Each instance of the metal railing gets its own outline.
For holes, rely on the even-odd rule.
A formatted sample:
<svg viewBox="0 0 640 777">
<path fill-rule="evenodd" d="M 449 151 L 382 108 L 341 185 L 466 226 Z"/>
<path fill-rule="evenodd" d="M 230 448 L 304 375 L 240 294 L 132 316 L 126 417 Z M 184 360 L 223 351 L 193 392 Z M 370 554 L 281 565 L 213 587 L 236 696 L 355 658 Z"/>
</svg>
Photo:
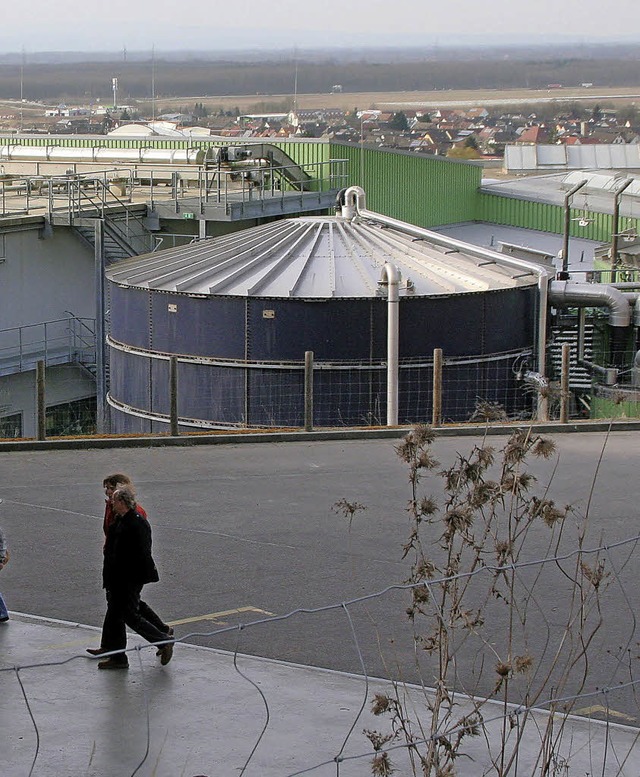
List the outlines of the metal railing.
<svg viewBox="0 0 640 777">
<path fill-rule="evenodd" d="M 204 213 L 207 206 L 224 206 L 227 210 L 235 203 L 254 203 L 288 199 L 299 195 L 302 200 L 312 194 L 320 195 L 346 187 L 348 180 L 348 159 L 335 159 L 317 163 L 248 165 L 231 169 L 203 166 L 181 167 L 165 166 L 145 167 L 141 165 L 111 167 L 107 169 L 48 176 L 42 175 L 7 174 L 0 179 L 0 216 L 70 213 L 76 216 L 86 216 L 91 213 L 104 218 L 105 209 L 117 206 L 129 212 L 134 203 L 148 203 L 152 210 L 157 203 L 172 203 L 176 212 L 180 212 L 182 201 L 189 200 L 189 210 Z M 298 179 L 301 168 L 306 176 L 303 181 Z"/>
<path fill-rule="evenodd" d="M 41 360 L 48 366 L 72 363 L 78 363 L 90 368 L 95 364 L 95 319 L 78 317 L 70 312 L 68 317 L 35 324 L 14 327 L 0 330 L 0 375 L 7 375 L 35 369 L 37 362 Z"/>
</svg>

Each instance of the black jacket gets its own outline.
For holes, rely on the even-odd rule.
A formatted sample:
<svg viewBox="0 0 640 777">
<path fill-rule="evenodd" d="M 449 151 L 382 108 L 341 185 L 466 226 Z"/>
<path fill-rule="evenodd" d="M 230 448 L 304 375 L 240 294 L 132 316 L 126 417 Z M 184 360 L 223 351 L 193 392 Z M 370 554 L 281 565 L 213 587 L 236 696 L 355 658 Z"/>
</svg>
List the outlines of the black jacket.
<svg viewBox="0 0 640 777">
<path fill-rule="evenodd" d="M 103 588 L 112 589 L 143 585 L 150 582 L 158 582 L 159 576 L 151 553 L 152 545 L 151 529 L 148 521 L 134 510 L 129 510 L 125 515 L 117 517 L 108 530 L 104 550 L 103 579 Z"/>
</svg>

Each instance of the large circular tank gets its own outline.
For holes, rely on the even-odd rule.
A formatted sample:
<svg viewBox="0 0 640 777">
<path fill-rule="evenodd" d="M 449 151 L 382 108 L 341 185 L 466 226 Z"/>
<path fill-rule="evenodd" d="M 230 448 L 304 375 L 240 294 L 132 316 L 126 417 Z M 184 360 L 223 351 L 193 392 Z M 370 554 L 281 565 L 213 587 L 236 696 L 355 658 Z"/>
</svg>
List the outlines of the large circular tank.
<svg viewBox="0 0 640 777">
<path fill-rule="evenodd" d="M 314 352 L 314 424 L 319 426 L 384 424 L 386 409 L 387 295 L 380 273 L 387 262 L 397 266 L 401 276 L 399 295 L 399 423 L 430 421 L 432 398 L 432 361 L 434 348 L 444 349 L 443 417 L 450 420 L 468 420 L 479 399 L 502 404 L 511 415 L 527 409 L 529 400 L 514 382 L 513 363 L 530 352 L 535 339 L 536 275 L 504 264 L 418 239 L 400 229 L 384 227 L 374 221 L 327 216 L 284 219 L 230 235 L 120 262 L 107 270 L 111 414 L 113 431 L 166 431 L 169 411 L 169 357 L 178 356 L 178 412 L 182 427 L 302 426 L 304 414 L 304 352 Z"/>
</svg>

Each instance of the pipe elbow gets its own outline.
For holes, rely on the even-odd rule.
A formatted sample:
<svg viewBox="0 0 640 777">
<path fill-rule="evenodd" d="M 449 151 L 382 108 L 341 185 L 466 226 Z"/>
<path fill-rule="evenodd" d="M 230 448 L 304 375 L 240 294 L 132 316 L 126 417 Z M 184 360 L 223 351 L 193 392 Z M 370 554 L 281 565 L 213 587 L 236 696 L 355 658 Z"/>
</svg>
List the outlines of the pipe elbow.
<svg viewBox="0 0 640 777">
<path fill-rule="evenodd" d="M 346 218 L 353 218 L 366 208 L 366 196 L 363 187 L 356 186 L 352 186 L 344 190 L 342 206 L 342 216 Z"/>
<path fill-rule="evenodd" d="M 614 327 L 628 327 L 631 322 L 631 310 L 629 302 L 622 292 L 611 286 L 604 284 L 586 284 L 567 281 L 552 281 L 550 286 L 549 301 L 561 305 L 572 305 L 590 307 L 606 307 L 609 311 L 609 324 Z"/>
</svg>

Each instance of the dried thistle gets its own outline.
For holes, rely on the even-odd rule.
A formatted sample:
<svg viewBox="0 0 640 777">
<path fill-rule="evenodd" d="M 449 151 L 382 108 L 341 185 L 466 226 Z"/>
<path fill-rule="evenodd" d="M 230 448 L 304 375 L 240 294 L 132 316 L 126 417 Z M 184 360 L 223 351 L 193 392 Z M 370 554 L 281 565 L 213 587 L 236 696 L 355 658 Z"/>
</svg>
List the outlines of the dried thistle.
<svg viewBox="0 0 640 777">
<path fill-rule="evenodd" d="M 438 505 L 434 497 L 423 497 L 420 501 L 417 507 L 417 511 L 421 517 L 422 516 L 432 515 L 436 513 L 438 509 Z"/>
<path fill-rule="evenodd" d="M 520 430 L 513 433 L 505 446 L 503 453 L 505 464 L 510 465 L 516 464 L 524 460 L 528 452 L 528 447 L 529 437 L 527 432 Z"/>
<path fill-rule="evenodd" d="M 552 440 L 548 438 L 539 438 L 535 443 L 532 449 L 533 455 L 546 459 L 548 459 L 556 453 L 556 443 Z"/>
<path fill-rule="evenodd" d="M 380 732 L 374 730 L 364 729 L 363 732 L 372 744 L 374 750 L 378 752 L 383 749 L 381 748 L 394 738 L 394 734 L 383 734 Z"/>
<path fill-rule="evenodd" d="M 499 495 L 500 491 L 499 485 L 493 481 L 484 481 L 477 484 L 471 493 L 469 499 L 470 503 L 473 508 L 479 508 L 486 504 Z"/>
<path fill-rule="evenodd" d="M 505 421 L 509 419 L 503 406 L 496 402 L 491 402 L 484 400 L 478 399 L 473 413 L 470 418 L 470 422 L 477 421 L 482 421 L 486 422 L 497 421 Z"/>
<path fill-rule="evenodd" d="M 473 525 L 473 513 L 470 507 L 465 505 L 459 505 L 447 511 L 444 517 L 445 522 L 450 532 L 457 533 L 465 532 Z"/>
<path fill-rule="evenodd" d="M 395 771 L 390 760 L 388 753 L 384 752 L 377 754 L 372 760 L 371 765 L 373 777 L 387 777 Z"/>
<path fill-rule="evenodd" d="M 515 671 L 518 673 L 524 673 L 528 671 L 533 665 L 533 657 L 527 654 L 528 655 L 516 656 L 514 662 Z"/>
<path fill-rule="evenodd" d="M 597 590 L 603 580 L 607 578 L 609 574 L 605 572 L 605 562 L 601 560 L 593 567 L 591 567 L 582 561 L 580 565 L 583 576 L 593 585 L 593 587 Z"/>
<path fill-rule="evenodd" d="M 432 562 L 422 558 L 416 565 L 414 571 L 414 577 L 419 580 L 427 579 L 431 579 L 435 576 L 436 568 Z"/>
<path fill-rule="evenodd" d="M 506 662 L 498 662 L 495 668 L 496 673 L 501 677 L 505 678 L 509 676 L 512 670 L 511 664 Z"/>
<path fill-rule="evenodd" d="M 388 712 L 392 706 L 392 700 L 387 694 L 377 693 L 374 697 L 371 708 L 372 714 L 377 716 Z"/>
<path fill-rule="evenodd" d="M 430 598 L 430 594 L 429 590 L 426 586 L 417 586 L 412 589 L 412 599 L 413 603 L 417 606 L 424 603 L 428 602 Z"/>
</svg>

